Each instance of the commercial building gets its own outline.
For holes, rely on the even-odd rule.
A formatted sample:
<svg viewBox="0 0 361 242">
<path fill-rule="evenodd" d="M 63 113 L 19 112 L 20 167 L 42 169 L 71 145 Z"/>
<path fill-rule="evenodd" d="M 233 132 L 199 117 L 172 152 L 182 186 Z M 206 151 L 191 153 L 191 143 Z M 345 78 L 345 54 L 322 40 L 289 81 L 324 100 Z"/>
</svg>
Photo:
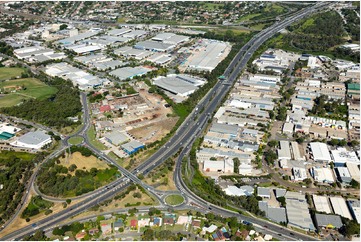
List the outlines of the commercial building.
<svg viewBox="0 0 361 242">
<path fill-rule="evenodd" d="M 203 171 L 208 172 L 216 172 L 229 173 L 233 173 L 234 171 L 234 164 L 233 160 L 229 159 L 225 159 L 222 161 L 211 161 L 213 160 L 204 161 L 203 166 Z"/>
<path fill-rule="evenodd" d="M 242 186 L 238 188 L 237 186 L 228 186 L 224 191 L 227 195 L 232 196 L 251 196 L 254 192 L 254 188 L 250 186 Z"/>
<path fill-rule="evenodd" d="M 360 172 L 359 165 L 358 165 L 354 163 L 348 163 L 350 162 L 346 163 L 346 166 L 352 179 L 357 180 L 355 181 L 360 182 Z"/>
<path fill-rule="evenodd" d="M 160 42 L 152 41 L 146 40 L 148 41 L 143 41 L 139 42 L 134 45 L 134 48 L 143 50 L 147 50 L 155 52 L 166 52 L 171 50 L 175 48 L 176 46 L 177 45 L 164 43 Z"/>
<path fill-rule="evenodd" d="M 319 162 L 326 162 L 328 163 L 332 161 L 327 145 L 324 143 L 316 142 L 312 142 L 309 144 L 310 146 L 313 158 L 314 161 Z"/>
<path fill-rule="evenodd" d="M 278 223 L 285 222 L 287 222 L 286 213 L 286 209 L 283 207 L 275 207 L 269 206 L 268 202 L 266 201 L 260 201 L 258 202 L 259 208 L 260 210 L 265 212 L 265 216 L 269 219 Z"/>
<path fill-rule="evenodd" d="M 291 158 L 290 145 L 289 141 L 285 141 L 281 140 L 280 143 L 280 149 L 277 150 L 278 155 L 278 159 L 280 160 L 284 159 L 285 160 L 290 160 Z"/>
<path fill-rule="evenodd" d="M 130 155 L 145 147 L 146 146 L 142 143 L 136 140 L 133 140 L 125 144 L 121 145 L 121 147 L 126 153 Z"/>
<path fill-rule="evenodd" d="M 184 97 L 188 96 L 198 89 L 199 86 L 204 85 L 205 81 L 186 75 L 180 74 L 172 74 L 165 77 L 158 77 L 153 80 L 153 84 L 163 89 L 172 93 L 173 94 L 178 95 Z"/>
<path fill-rule="evenodd" d="M 341 197 L 330 197 L 330 200 L 334 213 L 346 218 L 347 218 L 351 220 L 353 219 L 351 215 L 347 205 L 345 199 Z"/>
<path fill-rule="evenodd" d="M 293 167 L 292 169 L 292 173 L 291 180 L 298 181 L 302 181 L 307 178 L 307 172 L 305 168 L 297 167 Z"/>
<path fill-rule="evenodd" d="M 52 141 L 51 136 L 47 134 L 43 131 L 38 130 L 34 132 L 29 132 L 22 136 L 17 139 L 11 143 L 10 143 L 12 146 L 26 148 L 39 150 L 40 149 L 46 145 L 51 143 Z"/>
<path fill-rule="evenodd" d="M 339 147 L 335 150 L 332 150 L 331 152 L 333 159 L 334 162 L 336 166 L 343 166 L 347 163 L 361 164 L 359 159 L 354 151 L 349 151 L 345 148 L 341 147 Z"/>
<path fill-rule="evenodd" d="M 319 230 L 322 229 L 338 229 L 342 227 L 343 225 L 342 221 L 340 216 L 336 215 L 335 215 L 316 214 L 315 215 L 315 222 L 316 226 Z"/>
<path fill-rule="evenodd" d="M 119 145 L 124 143 L 130 140 L 130 138 L 125 132 L 113 131 L 109 133 L 106 133 L 104 136 L 107 141 L 114 145 Z"/>
<path fill-rule="evenodd" d="M 13 126 L 8 123 L 1 123 L 0 126 L 0 140 L 7 140 L 15 136 L 15 134 L 22 130 L 21 129 L 17 127 Z"/>
<path fill-rule="evenodd" d="M 335 181 L 334 177 L 330 168 L 320 167 L 314 167 L 310 169 L 311 174 L 315 181 L 323 183 L 331 183 L 335 182 Z"/>
<path fill-rule="evenodd" d="M 213 123 L 209 131 L 223 134 L 228 134 L 232 136 L 232 137 L 236 137 L 238 133 L 239 127 L 235 125 L 223 124 L 217 123 Z"/>
<path fill-rule="evenodd" d="M 271 189 L 266 187 L 258 187 L 257 190 L 257 196 L 259 196 L 263 198 L 267 198 L 270 199 L 271 195 Z"/>
<path fill-rule="evenodd" d="M 152 69 L 140 66 L 136 66 L 138 67 L 126 67 L 120 68 L 110 72 L 109 74 L 118 78 L 121 80 L 131 79 L 137 76 L 141 76 L 147 74 L 147 73 L 152 71 Z"/>
<path fill-rule="evenodd" d="M 312 195 L 313 201 L 316 211 L 320 212 L 324 212 L 329 214 L 333 212 L 332 211 L 327 197 L 323 196 L 316 195 Z"/>
</svg>

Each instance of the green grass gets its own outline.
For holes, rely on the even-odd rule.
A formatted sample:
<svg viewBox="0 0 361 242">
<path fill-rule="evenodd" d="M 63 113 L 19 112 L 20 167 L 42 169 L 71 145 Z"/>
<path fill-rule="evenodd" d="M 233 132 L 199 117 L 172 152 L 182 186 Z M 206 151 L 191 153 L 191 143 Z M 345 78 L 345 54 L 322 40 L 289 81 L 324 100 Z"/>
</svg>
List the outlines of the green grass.
<svg viewBox="0 0 361 242">
<path fill-rule="evenodd" d="M 219 9 L 217 8 L 222 7 L 223 9 L 224 4 L 222 3 L 217 3 L 205 2 L 203 6 L 208 9 L 214 10 L 215 9 Z"/>
<path fill-rule="evenodd" d="M 105 182 L 109 182 L 113 176 L 115 176 L 117 174 L 118 170 L 117 168 L 110 168 L 112 169 L 107 169 L 99 171 L 97 174 L 96 179 L 100 182 L 104 183 Z"/>
<path fill-rule="evenodd" d="M 165 198 L 165 202 L 170 205 L 178 205 L 184 202 L 184 198 L 180 195 L 170 195 Z"/>
<path fill-rule="evenodd" d="M 89 139 L 89 140 L 93 146 L 100 150 L 105 150 L 107 147 L 96 139 L 96 134 L 94 126 L 90 126 L 92 127 L 88 130 L 87 135 Z"/>
<path fill-rule="evenodd" d="M 83 138 L 79 136 L 75 136 L 71 138 L 67 141 L 71 144 L 74 145 L 82 144 L 81 143 L 83 142 Z"/>
<path fill-rule="evenodd" d="M 14 78 L 21 75 L 25 70 L 24 68 L 12 67 L 1 67 L 0 70 L 0 81 Z"/>
<path fill-rule="evenodd" d="M 24 100 L 32 98 L 36 98 L 41 100 L 49 97 L 57 92 L 57 90 L 55 87 L 51 87 L 47 85 L 39 80 L 34 78 L 26 78 L 22 79 L 18 79 L 0 82 L 0 89 L 9 93 L 4 95 L 4 96 L 0 98 L 0 107 L 6 107 L 13 106 L 18 104 Z M 14 93 L 10 92 L 15 90 L 18 87 L 24 87 L 24 89 L 18 90 Z"/>
<path fill-rule="evenodd" d="M 261 15 L 260 13 L 255 13 L 257 14 L 250 14 L 243 16 L 240 18 L 239 18 L 238 22 L 247 21 L 255 17 L 257 17 Z"/>
<path fill-rule="evenodd" d="M 30 161 L 37 155 L 33 154 L 32 154 L 24 152 L 5 151 L 4 151 L 1 151 L 0 154 L 0 159 L 4 159 L 5 160 L 9 159 L 9 157 L 13 157 L 14 156 L 18 158 L 23 160 Z"/>
</svg>

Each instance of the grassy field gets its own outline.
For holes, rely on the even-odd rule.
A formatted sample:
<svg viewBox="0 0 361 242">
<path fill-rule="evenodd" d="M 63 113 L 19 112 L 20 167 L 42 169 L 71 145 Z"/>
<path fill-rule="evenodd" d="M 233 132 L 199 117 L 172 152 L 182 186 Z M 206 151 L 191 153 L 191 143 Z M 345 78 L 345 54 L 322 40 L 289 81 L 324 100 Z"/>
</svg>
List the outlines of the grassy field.
<svg viewBox="0 0 361 242">
<path fill-rule="evenodd" d="M 81 144 L 83 142 L 83 138 L 79 136 L 75 136 L 71 138 L 67 141 L 71 144 L 74 145 Z"/>
<path fill-rule="evenodd" d="M 7 107 L 16 105 L 24 100 L 31 98 L 45 99 L 56 93 L 57 89 L 54 87 L 47 86 L 46 84 L 37 79 L 33 78 L 26 78 L 22 79 L 18 79 L 0 82 L 0 90 L 9 92 L 9 94 L 5 94 L 4 96 L 0 97 L 0 107 Z"/>
<path fill-rule="evenodd" d="M 208 2 L 204 2 L 204 5 L 203 6 L 208 9 L 215 10 L 213 9 L 218 9 L 219 7 L 223 8 L 224 4 L 222 3 L 216 3 Z"/>
<path fill-rule="evenodd" d="M 170 205 L 178 205 L 182 203 L 183 203 L 184 199 L 181 195 L 170 195 L 165 198 L 165 202 Z"/>
<path fill-rule="evenodd" d="M 100 160 L 93 156 L 89 156 L 89 157 L 82 156 L 80 152 L 74 152 L 71 156 L 69 160 L 69 162 L 67 158 L 60 158 L 60 164 L 66 167 L 68 167 L 72 164 L 74 164 L 79 168 L 77 169 L 82 169 L 85 167 L 86 170 L 90 170 L 91 168 L 104 169 L 108 168 L 108 166 L 105 162 Z"/>
<path fill-rule="evenodd" d="M 20 159 L 28 161 L 30 161 L 37 155 L 24 152 L 5 151 L 1 151 L 0 154 L 0 159 L 2 159 L 6 160 L 10 157 L 15 156 Z"/>
<path fill-rule="evenodd" d="M 257 14 L 251 14 L 245 15 L 240 18 L 239 19 L 237 22 L 247 21 L 253 18 L 262 15 L 259 13 L 255 13 Z"/>
<path fill-rule="evenodd" d="M 12 67 L 1 67 L 0 70 L 0 81 L 5 80 L 11 79 L 21 75 L 25 70 L 24 68 Z"/>
<path fill-rule="evenodd" d="M 96 147 L 97 149 L 102 150 L 106 150 L 107 148 L 107 147 L 96 139 L 96 134 L 94 126 L 90 126 L 92 127 L 88 130 L 87 134 L 90 141 L 92 145 Z"/>
</svg>

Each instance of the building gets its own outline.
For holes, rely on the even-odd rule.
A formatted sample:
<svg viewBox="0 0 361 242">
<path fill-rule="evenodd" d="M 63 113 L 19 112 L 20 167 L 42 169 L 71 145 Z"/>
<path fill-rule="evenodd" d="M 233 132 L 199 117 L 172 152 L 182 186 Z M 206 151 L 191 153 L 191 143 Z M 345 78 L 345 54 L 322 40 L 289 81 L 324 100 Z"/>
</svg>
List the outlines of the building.
<svg viewBox="0 0 361 242">
<path fill-rule="evenodd" d="M 211 161 L 213 160 L 204 161 L 203 166 L 203 171 L 208 172 L 216 172 L 229 173 L 233 173 L 234 171 L 234 164 L 233 160 L 229 159 L 226 159 L 222 161 Z"/>
<path fill-rule="evenodd" d="M 311 153 L 310 153 L 312 156 L 314 161 L 319 162 L 326 162 L 328 163 L 332 161 L 327 145 L 323 143 L 317 142 L 312 142 L 310 143 Z"/>
<path fill-rule="evenodd" d="M 281 160 L 290 160 L 291 158 L 290 145 L 289 141 L 285 141 L 281 140 L 280 143 L 280 149 L 277 150 L 278 155 L 278 159 Z"/>
<path fill-rule="evenodd" d="M 257 190 L 257 196 L 259 196 L 263 198 L 267 198 L 270 199 L 271 197 L 271 192 L 270 188 L 264 187 L 258 187 Z"/>
<path fill-rule="evenodd" d="M 295 167 L 293 167 L 292 170 L 292 175 L 291 180 L 298 181 L 302 181 L 307 178 L 307 173 L 305 168 Z"/>
<path fill-rule="evenodd" d="M 8 123 L 1 123 L 0 126 L 0 140 L 7 140 L 15 136 L 15 134 L 22 130 L 21 129 L 17 127 L 13 126 Z"/>
<path fill-rule="evenodd" d="M 351 220 L 353 219 L 346 203 L 345 199 L 341 197 L 330 197 L 331 206 L 332 206 L 334 213 L 346 218 L 350 219 Z"/>
<path fill-rule="evenodd" d="M 316 214 L 315 215 L 315 223 L 318 230 L 323 229 L 338 229 L 342 227 L 343 225 L 342 221 L 340 216 L 336 215 L 335 215 Z"/>
<path fill-rule="evenodd" d="M 222 190 L 228 195 L 231 196 L 251 196 L 254 192 L 254 188 L 250 186 L 242 186 L 238 188 L 237 186 L 231 186 L 227 185 L 229 186 L 225 189 Z"/>
<path fill-rule="evenodd" d="M 166 52 L 170 51 L 176 47 L 176 45 L 172 44 L 165 43 L 161 42 L 146 40 L 148 41 L 141 41 L 135 44 L 134 47 L 136 49 L 147 50 L 155 52 Z"/>
<path fill-rule="evenodd" d="M 170 93 L 184 97 L 188 96 L 198 89 L 198 87 L 204 85 L 205 81 L 186 75 L 180 74 L 172 74 L 165 77 L 158 77 L 153 80 L 153 84 L 165 90 L 170 92 Z"/>
<path fill-rule="evenodd" d="M 286 209 L 282 207 L 275 207 L 269 206 L 267 201 L 259 201 L 258 204 L 259 204 L 259 208 L 260 210 L 265 212 L 265 216 L 269 219 L 278 223 L 285 222 L 287 222 L 286 213 Z"/>
<path fill-rule="evenodd" d="M 305 161 L 305 157 L 303 156 L 301 156 L 298 143 L 293 141 L 292 143 L 291 141 L 291 147 L 293 158 L 294 160 L 299 161 Z"/>
<path fill-rule="evenodd" d="M 313 201 L 316 211 L 320 212 L 324 212 L 329 214 L 333 212 L 332 211 L 327 197 L 323 196 L 316 195 L 312 195 Z"/>
<path fill-rule="evenodd" d="M 107 141 L 112 144 L 118 146 L 116 145 L 120 145 L 130 140 L 130 138 L 125 132 L 113 131 L 109 133 L 106 133 L 104 136 Z"/>
<path fill-rule="evenodd" d="M 330 168 L 320 167 L 314 167 L 310 169 L 311 174 L 315 181 L 323 183 L 331 183 L 335 182 L 335 181 L 334 177 Z"/>
<path fill-rule="evenodd" d="M 335 166 L 345 166 L 345 163 L 349 163 L 360 164 L 360 160 L 359 159 L 354 151 L 349 151 L 345 148 L 341 147 L 339 147 L 335 150 L 332 150 L 331 152 Z"/>
<path fill-rule="evenodd" d="M 146 146 L 142 143 L 136 140 L 133 140 L 129 142 L 122 145 L 121 146 L 122 149 L 129 155 L 130 155 L 145 147 Z"/>
<path fill-rule="evenodd" d="M 359 224 L 360 222 L 360 201 L 358 200 L 353 199 L 349 199 L 348 201 L 347 199 L 347 204 L 352 215 L 353 219 L 355 219 Z"/>
<path fill-rule="evenodd" d="M 286 212 L 288 220 L 288 225 L 292 226 L 308 231 L 314 231 L 315 229 L 314 225 L 312 221 L 310 213 L 309 214 L 308 204 L 305 198 L 305 196 L 297 192 L 289 192 L 291 191 L 287 192 L 285 196 L 286 200 Z"/>
<path fill-rule="evenodd" d="M 120 80 L 132 79 L 137 76 L 141 76 L 147 74 L 147 73 L 152 71 L 152 69 L 143 67 L 142 66 L 138 66 L 136 67 L 125 67 L 113 70 L 109 74 L 116 77 Z"/>
<path fill-rule="evenodd" d="M 47 134 L 43 131 L 38 130 L 34 132 L 29 132 L 19 138 L 11 143 L 10 143 L 12 146 L 26 148 L 39 150 L 40 149 L 46 145 L 51 143 L 52 141 L 51 136 Z"/>
<path fill-rule="evenodd" d="M 292 135 L 294 131 L 294 125 L 295 124 L 291 123 L 285 122 L 287 123 L 284 123 L 282 131 L 285 135 L 286 134 Z"/>
<path fill-rule="evenodd" d="M 355 181 L 360 182 L 360 172 L 359 165 L 358 165 L 354 163 L 348 163 L 350 162 L 346 163 L 346 166 L 352 179 L 357 180 Z"/>
<path fill-rule="evenodd" d="M 209 131 L 223 134 L 228 134 L 232 136 L 232 137 L 236 137 L 239 129 L 237 125 L 222 124 L 218 123 L 213 123 L 212 126 Z"/>
<path fill-rule="evenodd" d="M 349 184 L 350 183 L 352 179 L 351 175 L 348 170 L 347 167 L 335 167 L 334 169 L 338 180 L 343 183 Z"/>
</svg>

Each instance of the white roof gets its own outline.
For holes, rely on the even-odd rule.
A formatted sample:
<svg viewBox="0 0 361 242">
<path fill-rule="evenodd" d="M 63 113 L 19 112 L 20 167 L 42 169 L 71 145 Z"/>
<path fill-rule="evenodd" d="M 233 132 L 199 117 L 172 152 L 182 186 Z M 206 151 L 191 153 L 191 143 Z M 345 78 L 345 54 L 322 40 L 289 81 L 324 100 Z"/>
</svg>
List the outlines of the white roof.
<svg viewBox="0 0 361 242">
<path fill-rule="evenodd" d="M 278 159 L 291 159 L 290 145 L 289 141 L 287 141 L 281 140 L 280 143 L 280 149 L 278 149 Z"/>
<path fill-rule="evenodd" d="M 293 133 L 294 124 L 292 123 L 286 123 L 288 122 L 284 123 L 283 130 L 283 132 L 288 132 Z"/>
<path fill-rule="evenodd" d="M 317 161 L 324 161 L 331 162 L 332 160 L 327 146 L 325 143 L 315 142 L 311 142 L 310 145 L 313 155 L 314 160 Z"/>
<path fill-rule="evenodd" d="M 360 182 L 360 170 L 357 164 L 356 163 L 352 163 L 348 162 L 347 161 L 346 166 L 352 178 L 353 179 L 359 182 Z"/>
<path fill-rule="evenodd" d="M 236 186 L 228 186 L 224 191 L 227 195 L 232 196 L 248 196 L 252 194 L 253 194 L 253 188 L 249 186 L 244 186 L 239 188 Z"/>
<path fill-rule="evenodd" d="M 312 195 L 313 200 L 316 210 L 316 211 L 328 213 L 332 213 L 330 205 L 328 201 L 328 198 L 324 196 Z"/>
<path fill-rule="evenodd" d="M 344 198 L 340 197 L 330 197 L 330 201 L 335 214 L 337 214 L 349 219 L 352 220 L 352 217 L 348 208 L 346 204 L 346 202 Z"/>
<path fill-rule="evenodd" d="M 296 160 L 305 160 L 305 157 L 300 155 L 300 152 L 298 143 L 293 141 L 292 143 L 291 141 L 291 146 L 293 155 L 293 159 Z"/>
<path fill-rule="evenodd" d="M 313 170 L 313 176 L 316 181 L 321 182 L 331 183 L 335 181 L 333 174 L 330 168 L 320 167 L 314 167 Z"/>
<path fill-rule="evenodd" d="M 213 233 L 218 227 L 217 226 L 212 224 L 211 226 L 207 227 L 203 227 L 202 230 L 209 233 Z"/>
<path fill-rule="evenodd" d="M 331 152 L 335 163 L 351 163 L 360 164 L 360 161 L 354 151 L 348 151 L 346 150 L 348 149 L 339 147 L 337 150 L 332 150 Z"/>
</svg>

